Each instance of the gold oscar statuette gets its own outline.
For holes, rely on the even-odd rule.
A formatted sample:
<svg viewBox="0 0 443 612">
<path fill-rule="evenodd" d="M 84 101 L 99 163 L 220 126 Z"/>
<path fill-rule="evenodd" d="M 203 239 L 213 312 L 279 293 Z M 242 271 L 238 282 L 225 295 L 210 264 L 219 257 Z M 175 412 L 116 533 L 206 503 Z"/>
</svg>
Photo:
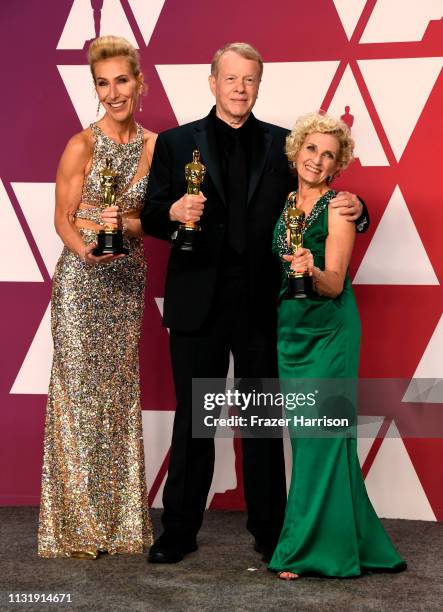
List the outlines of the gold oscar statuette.
<svg viewBox="0 0 443 612">
<path fill-rule="evenodd" d="M 123 234 L 121 229 L 116 229 L 105 225 L 103 230 L 100 230 L 97 235 L 97 246 L 92 253 L 97 256 L 108 254 L 127 254 L 128 252 L 123 245 Z M 115 206 L 116 198 L 117 172 L 112 169 L 112 158 L 108 157 L 105 161 L 105 166 L 100 172 L 100 183 L 102 192 L 101 203 L 101 208 L 106 208 L 111 206 Z"/>
<path fill-rule="evenodd" d="M 185 165 L 185 178 L 187 182 L 187 194 L 199 195 L 201 189 L 201 185 L 204 179 L 206 172 L 206 167 L 200 162 L 200 152 L 194 149 L 192 162 Z M 197 248 L 197 236 L 201 229 L 197 223 L 192 222 L 188 222 L 179 225 L 176 238 L 174 244 L 177 249 L 184 251 L 195 251 Z"/>
<path fill-rule="evenodd" d="M 292 255 L 295 255 L 298 250 L 303 247 L 303 232 L 305 221 L 305 213 L 296 207 L 296 192 L 290 192 L 287 197 L 287 204 L 284 216 L 286 228 L 289 233 L 289 246 Z M 288 276 L 288 290 L 285 299 L 290 299 L 305 298 L 312 293 L 312 278 L 308 272 L 298 273 L 290 269 Z"/>
</svg>

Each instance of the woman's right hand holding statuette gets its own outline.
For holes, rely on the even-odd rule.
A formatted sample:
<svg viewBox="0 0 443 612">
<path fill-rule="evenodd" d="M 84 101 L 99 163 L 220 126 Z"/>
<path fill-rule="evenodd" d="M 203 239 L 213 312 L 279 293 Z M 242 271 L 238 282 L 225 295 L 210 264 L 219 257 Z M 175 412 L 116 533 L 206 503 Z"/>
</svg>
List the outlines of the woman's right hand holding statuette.
<svg viewBox="0 0 443 612">
<path fill-rule="evenodd" d="M 313 257 L 309 250 L 303 248 L 303 232 L 305 220 L 305 213 L 301 210 L 297 208 L 296 192 L 290 192 L 287 198 L 288 204 L 284 216 L 288 237 L 289 246 L 292 254 L 283 257 L 287 261 L 291 261 L 291 268 L 288 274 L 288 287 L 286 299 L 292 299 L 305 298 L 312 293 L 312 277 Z"/>
</svg>

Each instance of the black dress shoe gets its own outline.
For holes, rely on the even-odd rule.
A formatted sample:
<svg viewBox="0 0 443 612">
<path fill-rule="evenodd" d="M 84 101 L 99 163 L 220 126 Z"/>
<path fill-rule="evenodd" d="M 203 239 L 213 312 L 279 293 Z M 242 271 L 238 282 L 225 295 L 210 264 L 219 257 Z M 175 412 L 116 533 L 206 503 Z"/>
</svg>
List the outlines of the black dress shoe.
<svg viewBox="0 0 443 612">
<path fill-rule="evenodd" d="M 275 549 L 275 545 L 258 541 L 259 540 L 255 540 L 254 545 L 254 550 L 262 555 L 262 560 L 266 563 L 270 562 Z"/>
<path fill-rule="evenodd" d="M 169 542 L 161 536 L 152 546 L 148 554 L 148 561 L 151 563 L 168 563 L 170 564 L 179 562 L 183 559 L 185 555 L 198 549 L 198 545 L 195 541 L 183 542 Z"/>
</svg>

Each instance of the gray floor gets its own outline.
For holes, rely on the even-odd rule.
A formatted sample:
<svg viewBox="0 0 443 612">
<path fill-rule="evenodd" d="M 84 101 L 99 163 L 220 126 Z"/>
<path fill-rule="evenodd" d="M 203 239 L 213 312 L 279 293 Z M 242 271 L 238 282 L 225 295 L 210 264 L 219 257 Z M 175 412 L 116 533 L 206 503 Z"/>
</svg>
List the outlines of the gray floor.
<svg viewBox="0 0 443 612">
<path fill-rule="evenodd" d="M 443 569 L 442 565 L 443 533 L 441 524 L 417 521 L 388 520 L 383 523 L 409 565 L 408 571 L 398 574 L 381 574 L 354 579 L 303 578 L 295 582 L 283 582 L 270 573 L 252 548 L 252 542 L 244 527 L 246 515 L 236 512 L 208 512 L 199 538 L 200 550 L 188 556 L 181 564 L 166 566 L 147 564 L 144 556 L 102 556 L 96 561 L 39 559 L 36 554 L 36 533 L 38 514 L 37 508 L 0 508 L 0 610 L 42 610 L 175 611 L 238 610 L 271 611 L 276 610 L 325 611 L 377 611 L 426 612 L 443 610 Z M 8 603 L 10 593 L 50 593 L 71 593 L 72 604 L 30 604 Z M 153 511 L 154 524 L 159 528 L 159 511 Z"/>
</svg>

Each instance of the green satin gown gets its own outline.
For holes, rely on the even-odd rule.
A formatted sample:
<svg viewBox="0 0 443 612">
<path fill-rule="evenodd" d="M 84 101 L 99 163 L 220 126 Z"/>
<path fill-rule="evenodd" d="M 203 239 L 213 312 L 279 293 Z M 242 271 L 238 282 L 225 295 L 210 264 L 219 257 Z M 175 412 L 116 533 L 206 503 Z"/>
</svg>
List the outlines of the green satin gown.
<svg viewBox="0 0 443 612">
<path fill-rule="evenodd" d="M 373 571 L 400 571 L 407 566 L 396 551 L 378 518 L 367 495 L 359 463 L 355 436 L 321 438 L 297 437 L 292 428 L 291 437 L 293 459 L 292 476 L 283 529 L 269 566 L 272 571 L 290 571 L 300 575 L 313 574 L 336 577 L 352 577 Z M 317 296 L 303 299 L 283 300 L 287 285 L 288 264 L 284 263 L 279 309 L 278 340 L 279 375 L 281 379 L 317 378 L 322 379 L 357 379 L 360 341 L 360 320 L 350 280 L 347 276 L 342 294 L 335 299 Z M 303 245 L 313 253 L 316 266 L 324 270 L 325 254 L 325 242 L 328 232 L 328 202 L 336 194 L 332 190 L 320 197 L 306 221 Z M 278 257 L 288 253 L 285 224 L 281 216 L 274 231 L 273 250 Z"/>
</svg>

